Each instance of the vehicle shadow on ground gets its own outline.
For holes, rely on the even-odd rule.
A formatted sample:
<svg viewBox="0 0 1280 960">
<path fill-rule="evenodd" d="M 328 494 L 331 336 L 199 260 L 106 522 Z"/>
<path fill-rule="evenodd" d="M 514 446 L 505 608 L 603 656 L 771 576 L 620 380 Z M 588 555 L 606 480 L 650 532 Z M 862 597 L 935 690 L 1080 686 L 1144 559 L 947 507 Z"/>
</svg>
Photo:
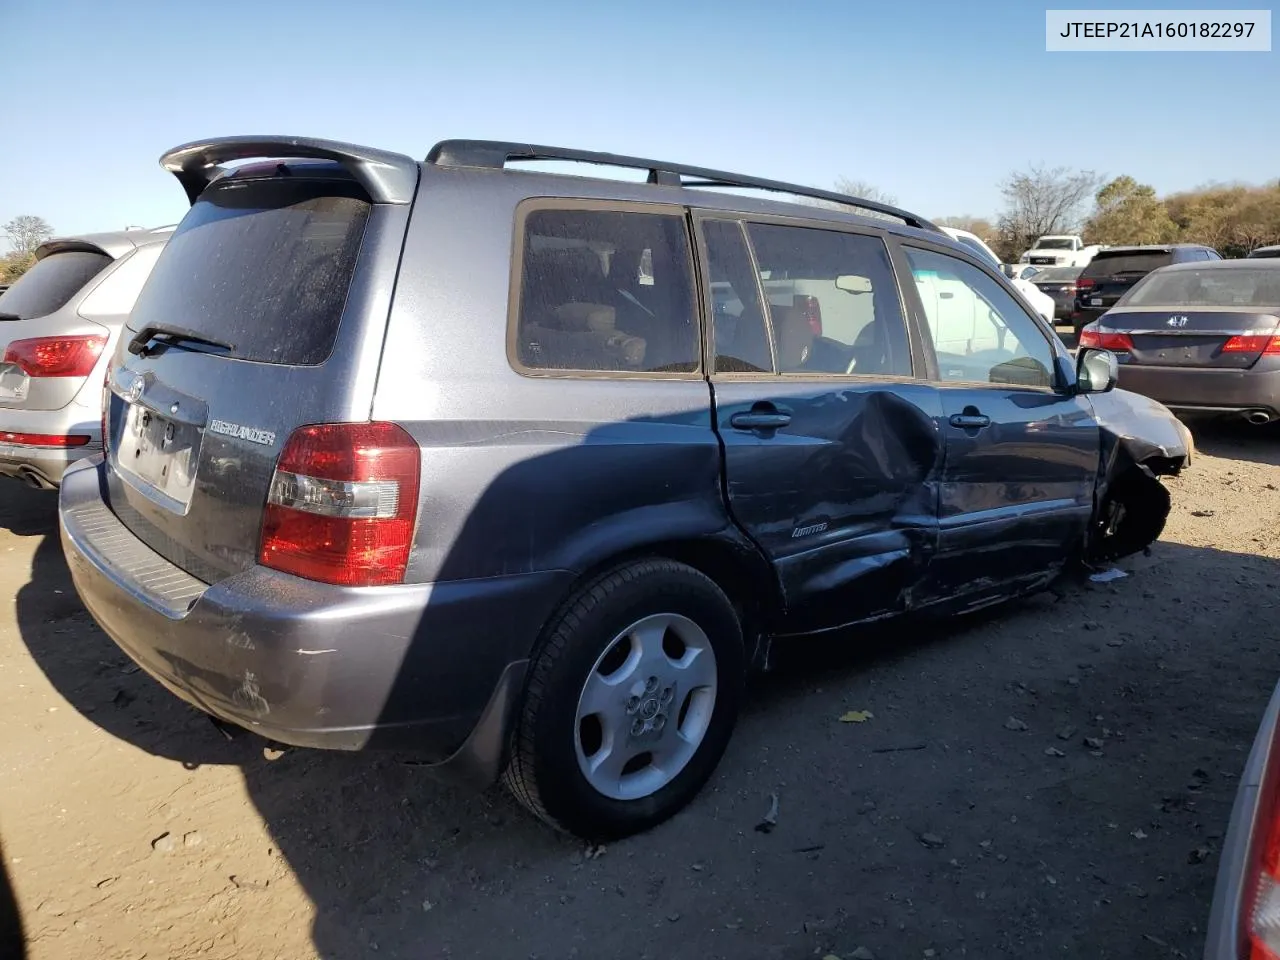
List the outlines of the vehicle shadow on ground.
<svg viewBox="0 0 1280 960">
<path fill-rule="evenodd" d="M 865 943 L 879 955 L 918 955 L 926 948 L 982 955 L 1029 955 L 1050 931 L 1070 956 L 1167 956 L 1139 937 L 1155 902 L 1163 916 L 1160 935 L 1189 954 L 1207 911 L 1216 861 L 1192 869 L 1185 860 L 1193 834 L 1211 850 L 1226 823 L 1238 770 L 1280 666 L 1279 620 L 1245 604 L 1202 603 L 1181 584 L 1237 583 L 1253 597 L 1280 578 L 1275 561 L 1166 543 L 1128 565 L 1133 576 L 1104 587 L 1080 583 L 948 624 L 903 623 L 799 644 L 781 655 L 776 673 L 760 680 L 716 778 L 692 806 L 673 821 L 596 857 L 540 826 L 497 789 L 481 794 L 439 786 L 423 768 L 390 755 L 292 752 L 268 764 L 253 736 L 227 742 L 208 722 L 135 670 L 78 606 L 58 542 L 54 498 L 33 493 L 9 501 L 0 521 L 44 538 L 18 602 L 19 629 L 34 660 L 61 695 L 108 734 L 184 765 L 233 764 L 292 871 L 315 905 L 314 944 L 324 960 L 377 957 L 795 957 Z M 1114 825 L 1151 824 L 1153 801 L 1175 803 L 1157 816 L 1173 840 L 1116 854 Z M 778 828 L 757 831 L 772 794 L 782 798 Z M 1107 737 L 1107 764 L 1077 742 L 1085 734 Z M 1194 767 L 1212 775 L 1188 801 L 1183 788 Z M 873 712 L 864 725 L 838 721 L 852 707 Z M 1064 721 L 1079 727 L 1070 743 L 1049 733 Z M 1033 728 L 1025 736 L 1004 725 L 1016 715 Z"/>
<path fill-rule="evenodd" d="M 7 872 L 7 862 L 4 857 L 3 846 L 0 844 L 0 956 L 10 960 L 25 960 L 26 954 L 24 930 L 20 913 Z"/>
</svg>

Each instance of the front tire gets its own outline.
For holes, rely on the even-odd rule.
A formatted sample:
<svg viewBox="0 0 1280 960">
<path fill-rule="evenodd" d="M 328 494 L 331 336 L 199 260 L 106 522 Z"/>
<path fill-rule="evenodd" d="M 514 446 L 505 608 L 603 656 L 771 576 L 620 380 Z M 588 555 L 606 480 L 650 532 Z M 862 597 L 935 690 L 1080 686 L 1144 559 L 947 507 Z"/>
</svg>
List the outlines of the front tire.
<svg viewBox="0 0 1280 960">
<path fill-rule="evenodd" d="M 504 780 L 515 797 L 534 814 L 556 828 L 596 842 L 639 833 L 667 819 L 688 804 L 709 779 L 727 746 L 741 703 L 746 675 L 742 627 L 730 601 L 712 580 L 691 567 L 668 559 L 630 561 L 581 587 L 551 621 L 531 659 L 530 676 Z"/>
</svg>

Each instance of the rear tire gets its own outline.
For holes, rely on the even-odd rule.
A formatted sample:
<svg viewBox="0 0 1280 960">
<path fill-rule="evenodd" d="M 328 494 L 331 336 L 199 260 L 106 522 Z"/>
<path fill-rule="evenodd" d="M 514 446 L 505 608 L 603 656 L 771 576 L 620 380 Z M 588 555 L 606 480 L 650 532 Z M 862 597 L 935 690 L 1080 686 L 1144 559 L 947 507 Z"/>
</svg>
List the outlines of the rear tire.
<svg viewBox="0 0 1280 960">
<path fill-rule="evenodd" d="M 741 625 L 730 601 L 712 579 L 685 564 L 658 558 L 630 562 L 599 577 L 578 590 L 550 622 L 534 654 L 504 782 L 516 798 L 535 815 L 556 828 L 595 843 L 642 832 L 671 817 L 690 802 L 714 772 L 731 736 L 745 688 L 745 658 Z"/>
</svg>

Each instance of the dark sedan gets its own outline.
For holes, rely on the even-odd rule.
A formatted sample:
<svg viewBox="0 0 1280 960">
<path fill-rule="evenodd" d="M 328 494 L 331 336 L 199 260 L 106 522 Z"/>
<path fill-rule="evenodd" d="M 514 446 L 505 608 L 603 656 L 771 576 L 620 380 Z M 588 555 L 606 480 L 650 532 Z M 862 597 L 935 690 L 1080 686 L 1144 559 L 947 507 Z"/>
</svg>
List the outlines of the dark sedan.
<svg viewBox="0 0 1280 960">
<path fill-rule="evenodd" d="M 1155 270 L 1173 264 L 1215 262 L 1223 258 L 1212 248 L 1197 244 L 1179 243 L 1160 245 L 1116 246 L 1099 251 L 1083 269 L 1077 281 L 1077 294 L 1071 321 L 1076 333 L 1110 309 L 1145 276 Z"/>
<path fill-rule="evenodd" d="M 1040 270 L 1029 278 L 1042 292 L 1053 298 L 1055 305 L 1054 315 L 1058 319 L 1069 319 L 1074 312 L 1077 289 L 1076 281 L 1084 268 L 1077 267 L 1051 267 Z"/>
<path fill-rule="evenodd" d="M 1155 270 L 1134 285 L 1111 309 L 1081 330 L 1079 347 L 1102 347 L 1118 354 L 1121 386 L 1148 396 L 1181 413 L 1243 415 L 1250 423 L 1263 424 L 1280 419 L 1280 260 L 1256 259 L 1180 263 Z"/>
<path fill-rule="evenodd" d="M 1280 787 L 1280 752 L 1277 748 L 1278 722 L 1280 718 L 1280 686 L 1276 688 L 1260 726 L 1240 782 L 1220 860 L 1204 953 L 1205 960 L 1264 960 L 1280 956 L 1280 825 L 1277 819 L 1277 792 Z"/>
</svg>

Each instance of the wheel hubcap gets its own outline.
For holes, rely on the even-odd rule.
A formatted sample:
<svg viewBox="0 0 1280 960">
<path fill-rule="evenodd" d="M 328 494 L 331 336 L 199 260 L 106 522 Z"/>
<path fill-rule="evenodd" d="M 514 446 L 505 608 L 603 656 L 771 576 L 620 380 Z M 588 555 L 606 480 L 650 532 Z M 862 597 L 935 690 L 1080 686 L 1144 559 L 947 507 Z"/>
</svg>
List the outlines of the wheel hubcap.
<svg viewBox="0 0 1280 960">
<path fill-rule="evenodd" d="M 607 646 L 588 675 L 580 695 L 576 717 L 575 743 L 580 770 L 594 789 L 610 799 L 629 800 L 645 797 L 667 785 L 684 769 L 704 739 L 713 711 L 717 686 L 716 656 L 704 631 L 693 621 L 678 614 L 657 614 L 641 619 L 624 630 Z"/>
</svg>

